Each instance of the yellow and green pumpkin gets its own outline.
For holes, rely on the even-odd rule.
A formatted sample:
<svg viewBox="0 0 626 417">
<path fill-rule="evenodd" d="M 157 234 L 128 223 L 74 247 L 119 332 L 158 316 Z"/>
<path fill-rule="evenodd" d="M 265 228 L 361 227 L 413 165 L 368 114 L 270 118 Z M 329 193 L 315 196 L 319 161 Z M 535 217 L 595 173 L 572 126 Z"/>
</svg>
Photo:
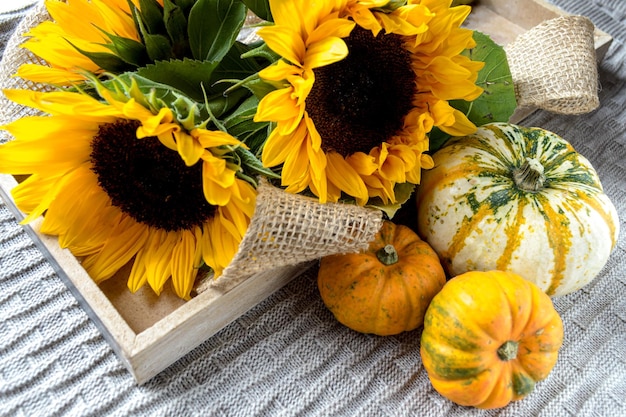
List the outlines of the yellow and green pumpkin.
<svg viewBox="0 0 626 417">
<path fill-rule="evenodd" d="M 546 378 L 555 366 L 563 339 L 563 323 L 550 298 L 533 283 L 514 273 L 501 271 L 471 271 L 451 279 L 433 299 L 426 311 L 420 349 L 422 361 L 433 387 L 445 397 L 458 404 L 480 408 L 498 408 L 525 397 L 532 392 L 537 382 Z"/>
<path fill-rule="evenodd" d="M 424 174 L 416 195 L 418 232 L 439 255 L 443 266 L 451 276 L 474 270 L 507 270 L 512 271 L 535 283 L 550 296 L 561 296 L 572 292 L 590 283 L 605 265 L 617 241 L 619 225 L 616 209 L 604 192 L 597 173 L 588 160 L 574 150 L 568 142 L 552 132 L 539 128 L 528 128 L 506 123 L 492 123 L 480 127 L 475 134 L 451 139 L 433 155 L 435 166 Z"/>
<path fill-rule="evenodd" d="M 409 227 L 384 220 L 381 228 L 367 249 L 357 253 L 338 254 L 327 256 L 321 259 L 318 274 L 318 288 L 323 302 L 339 322 L 356 331 L 384 336 L 396 334 L 414 329 L 422 325 L 425 312 L 432 298 L 445 284 L 446 277 L 437 255 L 429 245 L 425 242 Z"/>
</svg>

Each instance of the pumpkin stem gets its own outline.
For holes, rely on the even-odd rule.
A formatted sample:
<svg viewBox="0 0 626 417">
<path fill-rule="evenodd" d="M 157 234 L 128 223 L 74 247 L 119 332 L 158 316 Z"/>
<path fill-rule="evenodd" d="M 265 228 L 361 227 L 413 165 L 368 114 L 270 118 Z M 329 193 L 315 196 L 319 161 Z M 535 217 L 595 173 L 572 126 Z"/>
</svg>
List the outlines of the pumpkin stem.
<svg viewBox="0 0 626 417">
<path fill-rule="evenodd" d="M 508 361 L 516 358 L 518 351 L 518 342 L 512 341 L 510 340 L 501 345 L 498 349 L 497 352 L 499 358 L 504 361 Z"/>
<path fill-rule="evenodd" d="M 513 178 L 517 186 L 525 191 L 536 192 L 543 188 L 543 185 L 546 178 L 544 174 L 544 168 L 538 160 L 534 158 L 527 158 L 520 168 L 515 169 L 513 173 Z"/>
<path fill-rule="evenodd" d="M 395 248 L 392 244 L 386 244 L 383 248 L 379 249 L 376 253 L 377 258 L 385 265 L 391 265 L 398 262 L 399 258 L 398 259 L 398 254 Z"/>
</svg>

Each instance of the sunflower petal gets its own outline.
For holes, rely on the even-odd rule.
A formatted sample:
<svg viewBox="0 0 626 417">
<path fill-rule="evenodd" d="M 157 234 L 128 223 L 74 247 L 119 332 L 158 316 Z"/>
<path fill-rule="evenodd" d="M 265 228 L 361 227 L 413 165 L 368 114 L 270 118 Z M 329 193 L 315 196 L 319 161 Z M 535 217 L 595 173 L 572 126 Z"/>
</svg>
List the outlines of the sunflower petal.
<svg viewBox="0 0 626 417">
<path fill-rule="evenodd" d="M 441 130 L 453 136 L 465 136 L 474 133 L 476 130 L 476 126 L 468 119 L 466 115 L 459 111 L 455 109 L 453 113 L 454 120 L 454 124 L 440 125 L 439 127 Z"/>
<path fill-rule="evenodd" d="M 47 195 L 60 179 L 61 175 L 45 175 L 33 174 L 28 177 L 17 185 L 11 191 L 12 196 L 18 208 L 25 213 L 31 213 L 36 210 L 43 196 Z M 39 213 L 34 215 L 38 217 Z M 44 207 L 41 212 L 45 211 Z"/>
<path fill-rule="evenodd" d="M 3 92 L 8 99 L 22 105 L 40 110 L 53 115 L 61 115 L 74 117 L 75 120 L 102 122 L 104 118 L 114 118 L 123 117 L 123 113 L 119 109 L 83 94 L 66 91 L 60 91 L 44 92 L 29 90 L 3 90 Z"/>
<path fill-rule="evenodd" d="M 288 155 L 296 149 L 300 149 L 302 144 L 306 138 L 307 131 L 305 123 L 301 123 L 291 135 L 284 135 L 276 129 L 269 136 L 264 146 L 262 153 L 262 162 L 265 167 L 273 167 L 282 163 L 287 159 Z"/>
<path fill-rule="evenodd" d="M 187 166 L 193 166 L 198 162 L 205 151 L 204 147 L 190 135 L 184 132 L 179 132 L 176 136 L 177 149 L 179 154 Z"/>
<path fill-rule="evenodd" d="M 378 165 L 375 160 L 375 158 L 370 155 L 366 154 L 362 152 L 357 152 L 346 157 L 346 161 L 351 165 L 356 172 L 363 176 L 367 175 L 371 175 L 378 169 Z"/>
<path fill-rule="evenodd" d="M 299 37 L 306 37 L 310 32 L 316 22 L 317 16 L 320 11 L 319 9 L 327 2 L 312 2 L 308 0 L 272 0 L 270 4 L 272 16 L 277 25 L 288 27 L 292 31 Z"/>
<path fill-rule="evenodd" d="M 172 253 L 172 263 L 171 267 L 172 273 L 172 282 L 175 293 L 181 298 L 187 300 L 191 299 L 190 294 L 194 281 L 198 266 L 195 262 L 196 247 L 197 243 L 193 231 L 182 231 L 180 239 L 175 246 Z"/>
<path fill-rule="evenodd" d="M 348 37 L 356 25 L 355 22 L 344 18 L 337 19 L 330 19 L 326 20 L 317 27 L 315 29 L 307 39 L 307 45 L 310 45 L 320 41 L 326 38 L 334 37 L 343 38 Z"/>
<path fill-rule="evenodd" d="M 294 129 L 301 116 L 301 112 L 296 100 L 292 97 L 293 89 L 294 88 L 290 87 L 273 91 L 268 94 L 259 102 L 254 120 L 255 122 L 266 121 L 286 122 L 288 124 L 293 124 Z"/>
<path fill-rule="evenodd" d="M 146 266 L 147 282 L 158 296 L 162 291 L 165 283 L 171 275 L 172 254 L 175 246 L 180 238 L 179 233 L 159 230 L 158 245 L 152 250 L 146 253 Z"/>
<path fill-rule="evenodd" d="M 205 235 L 209 239 L 205 238 L 203 244 L 203 258 L 206 264 L 213 269 L 215 278 L 222 275 L 224 268 L 226 268 L 236 253 L 239 241 L 232 236 L 232 234 L 228 233 L 224 227 L 223 223 L 228 221 L 218 217 L 214 217 L 208 222 L 208 226 L 205 230 Z"/>
<path fill-rule="evenodd" d="M 256 191 L 252 185 L 245 181 L 237 179 L 237 193 L 232 193 L 238 195 L 231 198 L 231 204 L 229 204 L 219 208 L 221 216 L 230 220 L 235 227 L 233 231 L 233 236 L 240 238 L 243 238 L 247 230 L 254 211 L 256 199 Z"/>
<path fill-rule="evenodd" d="M 24 117 L 2 127 L 18 139 L 0 145 L 0 171 L 20 175 L 38 172 L 43 173 L 64 172 L 75 166 L 77 162 L 88 161 L 91 150 L 90 143 L 96 131 L 80 126 L 73 127 L 76 121 L 65 117 Z"/>
<path fill-rule="evenodd" d="M 130 261 L 144 244 L 148 236 L 147 227 L 126 216 L 113 230 L 109 239 L 104 245 L 101 251 L 84 259 L 83 265 L 91 277 L 98 283 L 111 277 L 123 266 Z"/>
<path fill-rule="evenodd" d="M 247 146 L 236 138 L 225 132 L 219 131 L 212 131 L 204 129 L 193 129 L 190 133 L 200 144 L 203 148 L 207 148 L 223 146 L 229 145 L 234 146 L 241 146 L 245 147 Z"/>
<path fill-rule="evenodd" d="M 300 65 L 303 63 L 306 51 L 305 45 L 300 35 L 292 29 L 284 26 L 280 26 L 279 25 L 259 29 L 257 33 L 265 42 L 270 49 L 291 63 L 296 65 Z"/>
<path fill-rule="evenodd" d="M 328 180 L 334 184 L 343 191 L 352 196 L 355 197 L 360 205 L 364 205 L 368 198 L 368 193 L 367 188 L 361 177 L 358 174 L 344 159 L 341 155 L 335 152 L 330 152 L 326 155 L 328 163 L 326 170 L 327 172 Z"/>
<path fill-rule="evenodd" d="M 146 284 L 147 280 L 146 268 L 145 263 L 145 259 L 147 251 L 145 245 L 137 254 L 133 262 L 133 267 L 132 265 L 131 271 L 127 280 L 127 286 L 129 290 L 133 293 L 137 292 L 138 290 Z"/>
<path fill-rule="evenodd" d="M 406 174 L 407 168 L 405 163 L 402 159 L 395 155 L 389 154 L 385 160 L 385 162 L 380 166 L 379 171 L 382 178 L 387 179 L 395 183 L 406 183 Z"/>
<path fill-rule="evenodd" d="M 337 37 L 329 37 L 314 43 L 309 46 L 304 62 L 304 66 L 307 68 L 316 68 L 331 64 L 343 60 L 348 54 L 348 47 L 342 39 Z"/>
<path fill-rule="evenodd" d="M 12 191 L 17 207 L 21 209 L 24 205 L 36 203 L 36 205 L 20 223 L 22 224 L 26 224 L 31 222 L 42 215 L 48 208 L 50 204 L 55 198 L 66 182 L 63 177 L 60 178 L 56 181 L 47 189 L 45 194 L 37 194 L 38 189 L 36 187 L 39 185 L 36 181 L 37 177 L 32 176 L 28 180 L 15 187 Z M 34 200 L 28 200 L 32 196 Z"/>
<path fill-rule="evenodd" d="M 222 206 L 228 204 L 231 198 L 232 192 L 230 188 L 235 184 L 235 172 L 226 167 L 226 162 L 222 159 L 217 158 L 210 155 L 206 155 L 203 160 L 202 173 L 202 178 L 203 190 L 205 198 L 211 205 L 218 206 Z"/>
<path fill-rule="evenodd" d="M 110 198 L 98 187 L 96 177 L 87 163 L 64 176 L 66 182 L 50 204 L 41 227 L 41 233 L 58 234 L 60 246 L 69 248 L 75 256 L 84 256 L 93 254 L 101 250 L 110 235 L 113 228 L 121 220 L 121 212 L 110 204 Z"/>
<path fill-rule="evenodd" d="M 299 192 L 306 188 L 306 184 L 310 179 L 310 166 L 307 151 L 307 144 L 305 140 L 304 142 L 300 143 L 298 148 L 292 148 L 288 154 L 283 165 L 282 172 L 282 184 L 288 186 L 290 192 Z M 295 186 L 299 191 L 294 191 Z"/>
<path fill-rule="evenodd" d="M 276 63 L 265 68 L 259 72 L 259 76 L 262 78 L 273 81 L 279 81 L 286 80 L 291 77 L 300 75 L 303 70 L 299 67 L 288 63 L 282 60 L 276 61 Z"/>
<path fill-rule="evenodd" d="M 64 85 L 82 82 L 86 80 L 84 76 L 78 73 L 64 69 L 50 67 L 36 64 L 25 63 L 20 65 L 16 73 L 17 77 L 37 83 L 46 83 L 54 85 Z"/>
</svg>

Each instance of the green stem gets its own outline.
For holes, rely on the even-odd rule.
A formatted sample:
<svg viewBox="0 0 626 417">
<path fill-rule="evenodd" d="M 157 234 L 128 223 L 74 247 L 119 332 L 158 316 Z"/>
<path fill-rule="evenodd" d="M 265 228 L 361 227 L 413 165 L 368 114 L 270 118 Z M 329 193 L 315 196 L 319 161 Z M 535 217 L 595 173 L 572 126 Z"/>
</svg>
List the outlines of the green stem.
<svg viewBox="0 0 626 417">
<path fill-rule="evenodd" d="M 377 258 L 385 265 L 391 265 L 398 262 L 399 258 L 397 252 L 395 248 L 392 244 L 387 244 L 376 252 Z"/>
<path fill-rule="evenodd" d="M 507 341 L 498 348 L 497 353 L 499 358 L 504 361 L 508 361 L 516 358 L 517 356 L 519 346 L 518 342 L 512 341 Z"/>
<path fill-rule="evenodd" d="M 520 168 L 514 170 L 513 175 L 514 180 L 517 186 L 525 191 L 536 192 L 542 189 L 546 178 L 544 174 L 544 168 L 538 160 L 533 158 L 527 158 Z"/>
</svg>

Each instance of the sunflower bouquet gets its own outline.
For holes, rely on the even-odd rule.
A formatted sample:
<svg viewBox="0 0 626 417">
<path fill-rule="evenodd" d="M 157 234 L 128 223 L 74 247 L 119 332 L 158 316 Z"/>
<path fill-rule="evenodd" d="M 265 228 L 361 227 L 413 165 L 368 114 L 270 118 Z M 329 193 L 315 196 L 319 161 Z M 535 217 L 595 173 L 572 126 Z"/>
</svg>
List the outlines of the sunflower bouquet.
<svg viewBox="0 0 626 417">
<path fill-rule="evenodd" d="M 0 171 L 21 178 L 11 194 L 28 222 L 43 215 L 41 233 L 58 236 L 60 246 L 69 248 L 96 282 L 106 280 L 131 263 L 128 286 L 132 292 L 147 284 L 158 294 L 169 280 L 177 296 L 188 300 L 201 270 L 218 279 L 242 251 L 242 244 L 259 212 L 258 200 L 262 187 L 271 187 L 268 204 L 273 210 L 282 196 L 294 196 L 296 209 L 307 206 L 305 215 L 337 205 L 351 207 L 339 221 L 350 240 L 366 245 L 373 233 L 355 237 L 355 220 L 365 212 L 376 230 L 382 215 L 392 217 L 420 182 L 421 171 L 434 166 L 430 154 L 445 138 L 473 133 L 479 123 L 507 120 L 517 105 L 504 50 L 482 34 L 461 26 L 472 9 L 446 0 L 44 0 L 46 18 L 27 32 L 23 46 L 34 58 L 20 65 L 16 74 L 29 88 L 4 90 L 7 100 L 35 111 L 1 127 L 15 139 L 0 145 Z M 271 249 L 277 239 L 261 229 L 252 238 Z M 337 212 L 328 212 L 321 221 L 337 219 Z M 288 250 L 307 243 L 297 239 Z M 325 252 L 307 252 L 312 260 Z M 320 231 L 314 228 L 304 232 L 316 236 Z M 247 262 L 257 258 L 246 252 Z"/>
</svg>

